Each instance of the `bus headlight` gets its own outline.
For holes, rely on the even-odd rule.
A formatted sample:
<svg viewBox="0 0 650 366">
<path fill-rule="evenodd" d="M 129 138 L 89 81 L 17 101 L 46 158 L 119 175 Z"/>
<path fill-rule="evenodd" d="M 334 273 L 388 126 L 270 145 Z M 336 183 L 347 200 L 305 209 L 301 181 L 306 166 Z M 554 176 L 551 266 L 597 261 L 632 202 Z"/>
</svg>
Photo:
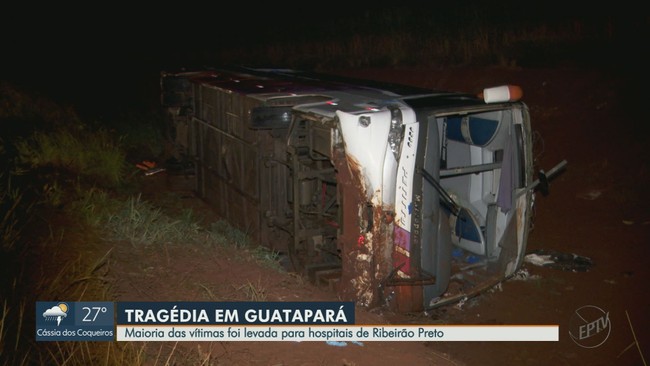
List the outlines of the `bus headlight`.
<svg viewBox="0 0 650 366">
<path fill-rule="evenodd" d="M 391 117 L 390 128 L 388 136 L 388 141 L 389 147 L 393 153 L 397 161 L 399 161 L 401 150 L 401 143 L 403 139 L 404 133 L 404 129 L 401 110 L 397 107 L 390 107 L 391 113 Z"/>
</svg>

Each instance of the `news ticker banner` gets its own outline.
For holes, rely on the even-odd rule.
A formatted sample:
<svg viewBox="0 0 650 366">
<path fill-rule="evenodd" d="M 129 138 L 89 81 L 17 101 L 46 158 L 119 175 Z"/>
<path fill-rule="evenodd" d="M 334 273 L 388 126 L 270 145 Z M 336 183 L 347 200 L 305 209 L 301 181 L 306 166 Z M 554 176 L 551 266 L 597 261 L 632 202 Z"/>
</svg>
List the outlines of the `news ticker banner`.
<svg viewBox="0 0 650 366">
<path fill-rule="evenodd" d="M 312 341 L 533 341 L 559 341 L 559 325 L 360 325 L 355 323 L 355 310 L 353 302 L 116 302 L 36 302 L 36 341 L 291 341 L 295 342 Z"/>
<path fill-rule="evenodd" d="M 363 325 L 341 326 L 291 326 L 287 325 L 267 326 L 154 326 L 142 327 L 117 325 L 117 341 L 274 341 L 291 341 L 295 342 L 312 341 L 349 341 L 353 342 L 376 341 L 558 341 L 558 326 L 476 326 L 454 325 L 441 326 L 405 325 Z"/>
</svg>

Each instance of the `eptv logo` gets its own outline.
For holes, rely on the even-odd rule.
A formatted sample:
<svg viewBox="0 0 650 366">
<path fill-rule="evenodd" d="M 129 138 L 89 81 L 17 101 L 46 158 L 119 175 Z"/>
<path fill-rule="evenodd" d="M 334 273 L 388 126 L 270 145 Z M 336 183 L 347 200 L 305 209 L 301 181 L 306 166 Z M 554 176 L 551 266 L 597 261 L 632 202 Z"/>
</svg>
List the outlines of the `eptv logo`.
<svg viewBox="0 0 650 366">
<path fill-rule="evenodd" d="M 608 338 L 611 331 L 611 324 L 609 318 L 609 313 L 593 305 L 586 305 L 576 310 L 570 320 L 570 328 L 569 333 L 574 342 L 580 346 L 586 348 L 594 348 L 603 344 Z"/>
</svg>

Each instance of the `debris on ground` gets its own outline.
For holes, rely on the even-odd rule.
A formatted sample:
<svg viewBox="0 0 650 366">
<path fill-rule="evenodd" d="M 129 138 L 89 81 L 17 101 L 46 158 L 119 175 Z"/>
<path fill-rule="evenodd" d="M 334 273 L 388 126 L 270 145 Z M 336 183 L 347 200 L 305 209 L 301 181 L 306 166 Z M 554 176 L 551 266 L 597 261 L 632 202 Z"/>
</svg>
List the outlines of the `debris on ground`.
<svg viewBox="0 0 650 366">
<path fill-rule="evenodd" d="M 634 225 L 638 223 L 641 225 L 645 226 L 650 224 L 650 220 L 643 220 L 639 221 L 629 220 L 622 220 L 622 223 L 629 226 Z"/>
<path fill-rule="evenodd" d="M 156 162 L 145 160 L 141 162 L 136 164 L 137 168 L 143 171 L 146 176 L 150 176 L 164 171 L 166 170 L 165 168 L 157 167 L 157 166 Z"/>
<path fill-rule="evenodd" d="M 458 310 L 462 310 L 463 308 L 463 307 L 468 299 L 469 298 L 465 297 L 458 302 L 454 305 L 454 309 L 455 308 Z"/>
<path fill-rule="evenodd" d="M 524 281 L 541 279 L 541 275 L 531 275 L 528 270 L 527 268 L 522 268 L 515 272 L 515 274 L 509 279 L 513 280 Z"/>
<path fill-rule="evenodd" d="M 590 258 L 572 253 L 564 253 L 556 251 L 540 249 L 530 253 L 525 256 L 524 261 L 535 265 L 568 271 L 577 272 L 584 272 L 589 271 L 593 264 L 592 260 Z"/>
<path fill-rule="evenodd" d="M 555 262 L 551 259 L 551 255 L 540 255 L 533 253 L 530 254 L 526 255 L 524 259 L 525 262 L 530 263 L 537 266 L 544 266 L 548 264 L 552 264 Z"/>
<path fill-rule="evenodd" d="M 142 162 L 138 163 L 136 163 L 136 167 L 144 171 L 147 171 L 156 167 L 156 163 L 152 161 L 144 160 Z"/>
<path fill-rule="evenodd" d="M 329 346 L 343 347 L 347 346 L 347 343 L 342 341 L 326 341 L 326 344 L 331 345 Z"/>
<path fill-rule="evenodd" d="M 502 282 L 500 282 L 488 290 L 488 293 L 502 292 L 503 290 Z"/>
<path fill-rule="evenodd" d="M 602 194 L 604 190 L 598 189 L 590 189 L 586 191 L 579 194 L 578 197 L 585 200 L 595 200 L 599 198 Z"/>
<path fill-rule="evenodd" d="M 165 171 L 165 168 L 154 168 L 145 172 L 146 177 L 147 176 L 149 176 Z"/>
<path fill-rule="evenodd" d="M 341 341 L 326 341 L 326 344 L 332 346 L 340 347 L 344 347 L 347 346 L 347 342 Z M 351 341 L 351 343 L 352 343 L 359 346 L 364 346 L 362 342 L 356 341 Z"/>
</svg>

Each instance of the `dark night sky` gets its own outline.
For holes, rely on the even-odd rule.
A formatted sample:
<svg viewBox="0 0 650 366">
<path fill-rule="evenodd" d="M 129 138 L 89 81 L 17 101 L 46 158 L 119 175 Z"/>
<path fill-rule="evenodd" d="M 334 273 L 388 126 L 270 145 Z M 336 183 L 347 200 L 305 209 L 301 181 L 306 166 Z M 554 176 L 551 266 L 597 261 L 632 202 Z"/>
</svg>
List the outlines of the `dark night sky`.
<svg viewBox="0 0 650 366">
<path fill-rule="evenodd" d="M 292 15 L 280 9 L 262 8 L 245 12 L 243 6 L 230 10 L 236 15 L 223 13 L 214 5 L 202 8 L 180 5 L 176 8 L 164 8 L 137 10 L 130 7 L 115 7 L 84 9 L 39 9 L 38 13 L 24 9 L 0 13 L 0 80 L 6 80 L 21 87 L 33 90 L 64 102 L 76 103 L 81 96 L 84 100 L 113 98 L 127 102 L 142 92 L 143 82 L 155 82 L 160 71 L 193 62 L 198 57 L 215 50 L 234 45 L 270 41 L 278 37 L 288 37 L 300 22 L 290 21 Z"/>
<path fill-rule="evenodd" d="M 581 17 L 596 19 L 614 14 L 622 18 L 622 8 L 611 9 L 607 7 L 585 9 L 576 5 L 569 7 L 556 0 L 538 1 L 499 0 L 491 3 L 466 0 L 444 2 L 427 1 L 402 3 L 375 1 L 371 5 L 354 2 L 313 2 L 293 10 L 285 6 L 236 3 L 226 12 L 217 3 L 202 6 L 186 3 L 160 8 L 141 9 L 112 3 L 85 8 L 66 9 L 56 6 L 34 9 L 4 9 L 0 14 L 0 80 L 8 80 L 18 85 L 33 88 L 53 97 L 64 99 L 81 94 L 88 99 L 93 99 L 93 93 L 101 98 L 120 97 L 140 94 L 142 86 L 132 82 L 136 79 L 154 80 L 160 71 L 198 60 L 210 60 L 206 56 L 215 50 L 236 45 L 253 45 L 294 39 L 333 38 L 343 32 L 374 31 L 363 27 L 369 24 L 368 18 L 383 17 L 382 28 L 408 26 L 408 20 L 396 25 L 386 14 L 395 11 L 437 22 L 462 23 L 464 18 L 485 17 L 486 21 L 503 22 L 557 21 L 564 18 Z"/>
<path fill-rule="evenodd" d="M 188 3 L 159 8 L 138 9 L 132 6 L 106 5 L 94 5 L 92 10 L 83 8 L 63 9 L 59 7 L 2 11 L 0 17 L 0 36 L 2 40 L 2 77 L 7 74 L 7 67 L 15 69 L 61 69 L 66 72 L 101 67 L 128 67 L 139 64 L 156 66 L 187 55 L 191 58 L 199 49 L 208 50 L 238 44 L 260 43 L 300 38 L 335 36 L 337 31 L 358 31 L 373 17 L 386 18 L 385 13 L 395 12 L 426 18 L 439 23 L 448 21 L 457 24 L 478 17 L 485 17 L 488 21 L 503 22 L 555 21 L 567 17 L 599 17 L 614 14 L 616 9 L 591 7 L 588 11 L 576 5 L 571 7 L 556 0 L 541 1 L 537 0 L 522 1 L 502 0 L 492 2 L 464 0 L 403 2 L 398 5 L 394 2 L 376 1 L 371 5 L 355 2 L 309 2 L 306 6 L 294 5 L 294 9 L 282 5 L 229 3 L 227 13 L 216 3 L 200 6 Z M 408 26 L 408 17 L 404 17 L 403 25 Z"/>
</svg>

